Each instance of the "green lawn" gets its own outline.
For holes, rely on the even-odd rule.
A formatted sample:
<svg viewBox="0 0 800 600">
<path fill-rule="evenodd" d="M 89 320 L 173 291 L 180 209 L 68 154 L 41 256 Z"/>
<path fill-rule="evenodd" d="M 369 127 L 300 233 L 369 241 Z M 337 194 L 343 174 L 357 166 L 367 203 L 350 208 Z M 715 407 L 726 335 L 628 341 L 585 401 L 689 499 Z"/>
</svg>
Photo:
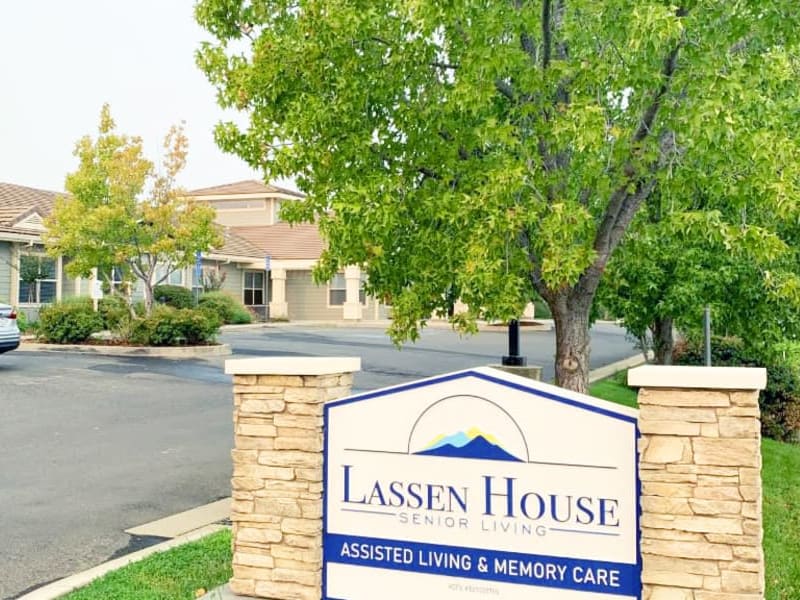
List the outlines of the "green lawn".
<svg viewBox="0 0 800 600">
<path fill-rule="evenodd" d="M 764 547 L 766 562 L 766 600 L 800 600 L 800 511 L 800 446 L 764 439 L 762 445 L 763 467 L 763 489 Z M 636 407 L 636 392 L 625 385 L 626 374 L 622 373 L 589 386 L 591 395 L 628 406 Z"/>
<path fill-rule="evenodd" d="M 88 585 L 62 597 L 65 600 L 194 600 L 199 589 L 210 590 L 227 582 L 232 575 L 231 566 L 231 532 L 226 529 L 198 540 L 149 557 L 107 574 Z"/>
</svg>

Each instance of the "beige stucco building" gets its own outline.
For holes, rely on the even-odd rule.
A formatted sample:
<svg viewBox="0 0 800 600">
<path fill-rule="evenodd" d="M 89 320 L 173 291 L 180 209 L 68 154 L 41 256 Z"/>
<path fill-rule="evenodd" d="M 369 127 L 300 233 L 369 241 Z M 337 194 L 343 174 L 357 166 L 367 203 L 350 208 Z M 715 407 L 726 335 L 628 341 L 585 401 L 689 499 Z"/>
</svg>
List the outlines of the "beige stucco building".
<svg viewBox="0 0 800 600">
<path fill-rule="evenodd" d="M 263 297 L 268 300 L 268 314 L 270 319 L 309 320 L 369 320 L 386 318 L 388 308 L 365 294 L 363 290 L 364 277 L 358 267 L 349 267 L 324 285 L 314 284 L 311 272 L 325 246 L 315 224 L 291 225 L 280 220 L 280 207 L 282 203 L 296 201 L 303 198 L 301 193 L 251 180 L 189 191 L 192 200 L 209 204 L 217 210 L 217 222 L 226 228 L 226 232 L 232 239 L 241 240 L 260 253 L 258 259 L 244 266 L 243 301 L 248 305 L 247 289 L 259 289 L 261 273 L 264 278 Z"/>
<path fill-rule="evenodd" d="M 358 267 L 349 267 L 326 284 L 318 285 L 313 282 L 311 271 L 321 255 L 324 245 L 316 226 L 309 224 L 290 225 L 279 220 L 280 203 L 295 201 L 303 197 L 297 192 L 264 184 L 258 181 L 242 181 L 229 184 L 193 190 L 188 195 L 195 201 L 210 204 L 217 211 L 217 221 L 223 228 L 224 246 L 202 254 L 201 276 L 207 279 L 213 275 L 222 280 L 222 290 L 238 299 L 262 318 L 300 320 L 369 320 L 386 318 L 387 307 L 366 296 L 363 290 L 363 275 Z M 68 259 L 47 257 L 42 244 L 43 220 L 50 212 L 59 193 L 0 182 L 0 301 L 8 301 L 34 318 L 40 306 L 74 296 L 89 296 L 94 282 L 90 279 L 68 277 L 64 269 Z M 192 289 L 201 286 L 196 269 L 192 266 L 170 273 L 165 283 L 183 286 Z M 34 265 L 42 276 L 33 282 L 20 274 Z"/>
</svg>

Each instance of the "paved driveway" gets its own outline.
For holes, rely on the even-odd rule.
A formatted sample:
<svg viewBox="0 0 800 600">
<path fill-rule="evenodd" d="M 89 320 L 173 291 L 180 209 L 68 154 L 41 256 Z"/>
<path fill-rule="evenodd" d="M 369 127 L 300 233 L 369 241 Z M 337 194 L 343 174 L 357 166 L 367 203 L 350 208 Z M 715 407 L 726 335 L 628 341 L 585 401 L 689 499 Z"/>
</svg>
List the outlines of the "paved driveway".
<svg viewBox="0 0 800 600">
<path fill-rule="evenodd" d="M 157 540 L 130 538 L 123 530 L 230 495 L 230 453 L 232 440 L 230 380 L 222 372 L 223 358 L 206 361 L 179 361 L 17 351 L 0 356 L 0 599 L 15 598 L 26 590 L 101 563 L 109 557 Z M 362 391 L 449 371 L 493 363 L 507 350 L 504 331 L 463 339 L 448 330 L 429 329 L 418 343 L 397 351 L 380 330 L 280 327 L 227 332 L 223 337 L 240 357 L 276 355 L 340 355 L 362 356 L 364 371 L 356 376 L 355 390 Z M 618 329 L 603 324 L 594 331 L 593 366 L 630 356 L 634 352 Z M 546 364 L 545 377 L 552 377 L 553 334 L 527 332 L 522 335 L 522 349 L 532 363 Z"/>
<path fill-rule="evenodd" d="M 363 372 L 355 377 L 355 391 L 363 391 L 397 384 L 415 379 L 472 367 L 499 363 L 501 356 L 508 353 L 506 328 L 499 328 L 494 331 L 484 331 L 477 335 L 463 337 L 446 328 L 427 328 L 417 343 L 405 345 L 398 351 L 381 329 L 351 328 L 346 329 L 282 327 L 271 327 L 262 329 L 247 329 L 225 334 L 222 339 L 232 345 L 236 356 L 292 355 L 337 356 L 361 356 Z M 629 357 L 637 352 L 619 327 L 608 323 L 598 323 L 592 330 L 591 368 L 595 368 Z M 554 372 L 555 335 L 553 331 L 531 331 L 523 328 L 520 338 L 521 353 L 527 357 L 529 364 L 543 366 L 543 380 L 552 380 Z"/>
</svg>

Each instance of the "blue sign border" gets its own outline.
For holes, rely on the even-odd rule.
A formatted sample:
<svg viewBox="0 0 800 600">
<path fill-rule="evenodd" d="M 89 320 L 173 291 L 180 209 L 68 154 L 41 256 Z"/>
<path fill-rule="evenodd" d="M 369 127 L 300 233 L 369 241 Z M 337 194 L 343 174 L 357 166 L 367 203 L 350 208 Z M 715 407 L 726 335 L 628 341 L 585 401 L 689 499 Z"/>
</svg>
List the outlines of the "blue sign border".
<svg viewBox="0 0 800 600">
<path fill-rule="evenodd" d="M 641 497 L 641 481 L 639 475 L 639 462 L 638 441 L 641 435 L 639 430 L 637 418 L 585 403 L 575 399 L 562 396 L 497 377 L 475 370 L 471 369 L 441 376 L 415 381 L 411 383 L 354 395 L 325 404 L 323 418 L 323 494 L 322 519 L 323 523 L 322 534 L 322 569 L 321 600 L 349 600 L 342 598 L 330 598 L 327 594 L 327 561 L 325 550 L 328 533 L 328 516 L 326 492 L 328 488 L 329 415 L 330 409 L 349 404 L 466 378 L 473 377 L 591 412 L 630 423 L 634 425 L 634 448 L 636 449 L 634 459 L 636 495 L 637 500 Z M 641 600 L 641 572 L 642 568 L 640 519 L 642 506 L 637 502 L 637 509 L 635 517 L 637 536 L 636 589 L 638 590 L 635 596 L 627 596 L 636 600 Z M 488 579 L 475 579 L 475 581 L 492 581 Z M 413 543 L 411 542 L 394 542 L 398 543 Z"/>
</svg>

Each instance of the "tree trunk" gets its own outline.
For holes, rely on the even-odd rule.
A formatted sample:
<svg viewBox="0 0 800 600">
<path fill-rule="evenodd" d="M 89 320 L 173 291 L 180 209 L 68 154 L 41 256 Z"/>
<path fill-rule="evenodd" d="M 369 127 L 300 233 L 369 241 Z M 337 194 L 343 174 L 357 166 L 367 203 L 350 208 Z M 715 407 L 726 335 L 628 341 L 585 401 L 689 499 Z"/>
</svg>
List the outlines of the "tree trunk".
<svg viewBox="0 0 800 600">
<path fill-rule="evenodd" d="M 555 362 L 556 384 L 567 389 L 582 393 L 586 393 L 588 386 L 590 345 L 589 330 L 589 317 L 591 302 L 584 298 L 575 298 L 565 293 L 556 296 L 550 307 L 555 322 L 556 336 L 556 358 Z"/>
<path fill-rule="evenodd" d="M 129 313 L 132 319 L 135 319 L 137 316 L 133 301 L 133 292 L 132 287 L 130 283 L 125 283 L 125 293 L 124 297 L 128 307 Z"/>
<path fill-rule="evenodd" d="M 656 320 L 653 326 L 653 342 L 654 356 L 656 364 L 665 365 L 671 365 L 674 346 L 673 329 L 673 321 L 671 317 L 665 317 Z"/>
<path fill-rule="evenodd" d="M 150 316 L 152 309 L 154 298 L 153 299 L 154 293 L 152 284 L 148 281 L 143 281 L 145 314 L 146 316 Z"/>
</svg>

